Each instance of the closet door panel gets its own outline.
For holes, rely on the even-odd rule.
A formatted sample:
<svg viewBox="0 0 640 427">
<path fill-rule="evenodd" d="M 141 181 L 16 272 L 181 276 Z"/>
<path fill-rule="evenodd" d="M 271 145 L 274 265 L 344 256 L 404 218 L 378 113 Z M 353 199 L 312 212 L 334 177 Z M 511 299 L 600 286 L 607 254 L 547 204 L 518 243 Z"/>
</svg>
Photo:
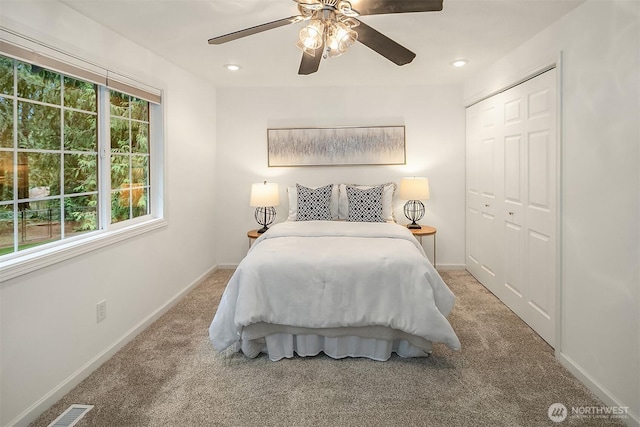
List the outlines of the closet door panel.
<svg viewBox="0 0 640 427">
<path fill-rule="evenodd" d="M 487 206 L 484 207 L 488 210 L 495 201 L 495 186 L 496 176 L 495 172 L 496 142 L 496 138 L 492 137 L 491 138 L 482 139 L 480 146 L 480 163 L 479 167 L 480 183 L 480 187 L 482 199 Z"/>
<path fill-rule="evenodd" d="M 481 126 L 480 131 L 479 160 L 479 180 L 481 200 L 482 205 L 481 208 L 483 212 L 488 212 L 492 215 L 495 215 L 495 204 L 499 177 L 498 173 L 500 151 L 498 146 L 499 142 L 499 129 L 500 121 L 498 115 L 500 110 L 498 100 L 491 98 L 480 103 L 480 115 L 479 117 Z"/>
<path fill-rule="evenodd" d="M 506 93 L 504 106 L 505 114 L 503 126 L 504 142 L 503 146 L 504 150 L 503 161 L 504 198 L 502 202 L 502 215 L 507 221 L 522 224 L 523 219 L 526 189 L 526 122 L 525 118 L 527 105 L 524 99 L 522 88 L 516 87 Z"/>
<path fill-rule="evenodd" d="M 505 198 L 504 202 L 508 205 L 513 205 L 514 208 L 521 208 L 523 204 L 522 173 L 522 144 L 523 146 L 522 134 L 506 136 L 504 142 L 505 169 L 504 174 L 505 194 Z"/>
<path fill-rule="evenodd" d="M 523 261 L 524 249 L 523 251 L 524 244 L 523 237 L 524 231 L 523 227 L 517 224 L 505 221 L 504 244 L 504 279 L 502 285 L 504 291 L 503 302 L 515 312 L 521 311 L 523 303 L 523 289 L 525 285 L 524 281 L 523 272 L 524 263 Z"/>
<path fill-rule="evenodd" d="M 475 277 L 478 273 L 480 268 L 480 261 L 481 257 L 480 252 L 479 234 L 480 226 L 480 211 L 471 207 L 467 208 L 467 268 Z"/>
<path fill-rule="evenodd" d="M 551 139 L 550 130 L 530 132 L 528 138 L 528 174 L 527 178 L 528 188 L 528 223 L 536 229 L 550 233 L 553 226 L 554 220 L 553 210 L 555 207 L 555 182 L 554 178 L 555 162 L 555 146 L 552 146 Z"/>
<path fill-rule="evenodd" d="M 527 303 L 524 307 L 525 309 L 520 315 L 539 335 L 553 346 L 555 334 L 555 326 L 554 322 L 555 314 L 555 286 L 549 286 L 554 281 L 554 249 L 551 237 L 546 235 L 529 230 L 527 245 L 527 270 L 528 274 L 527 281 L 527 288 L 525 292 Z"/>
</svg>

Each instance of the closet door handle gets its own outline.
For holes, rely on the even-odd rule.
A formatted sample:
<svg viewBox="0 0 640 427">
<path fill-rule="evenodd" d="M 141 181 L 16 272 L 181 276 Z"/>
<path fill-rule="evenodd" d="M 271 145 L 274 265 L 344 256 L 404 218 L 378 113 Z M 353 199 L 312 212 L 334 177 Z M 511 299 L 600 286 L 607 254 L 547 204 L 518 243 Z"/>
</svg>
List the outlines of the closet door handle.
<svg viewBox="0 0 640 427">
<path fill-rule="evenodd" d="M 488 204 L 483 205 L 486 207 L 487 207 L 491 206 Z"/>
<path fill-rule="evenodd" d="M 514 212 L 509 211 L 508 214 L 510 215 L 514 215 Z"/>
</svg>

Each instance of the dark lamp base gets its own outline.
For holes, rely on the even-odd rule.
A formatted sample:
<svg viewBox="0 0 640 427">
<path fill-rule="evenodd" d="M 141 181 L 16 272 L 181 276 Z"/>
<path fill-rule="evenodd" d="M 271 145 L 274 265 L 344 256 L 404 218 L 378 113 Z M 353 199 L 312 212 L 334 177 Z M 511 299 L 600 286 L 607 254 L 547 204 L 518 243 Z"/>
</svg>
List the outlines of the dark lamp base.
<svg viewBox="0 0 640 427">
<path fill-rule="evenodd" d="M 258 234 L 262 234 L 268 230 L 268 226 L 274 222 L 276 215 L 276 211 L 274 207 L 258 207 L 255 212 L 255 218 L 257 223 L 263 227 L 257 231 Z"/>
<path fill-rule="evenodd" d="M 420 225 L 415 222 L 418 221 L 424 216 L 425 210 L 424 205 L 421 201 L 417 200 L 408 200 L 404 207 L 404 213 L 406 218 L 412 222 L 406 226 L 410 229 L 421 229 Z"/>
</svg>

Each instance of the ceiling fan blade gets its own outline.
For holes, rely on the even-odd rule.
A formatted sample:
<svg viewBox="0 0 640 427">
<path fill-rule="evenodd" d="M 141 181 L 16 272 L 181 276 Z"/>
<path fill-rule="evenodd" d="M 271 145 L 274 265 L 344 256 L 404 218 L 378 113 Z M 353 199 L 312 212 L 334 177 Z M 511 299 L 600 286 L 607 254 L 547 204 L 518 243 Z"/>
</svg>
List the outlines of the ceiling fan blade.
<svg viewBox="0 0 640 427">
<path fill-rule="evenodd" d="M 307 75 L 312 74 L 318 71 L 324 50 L 324 41 L 321 47 L 316 48 L 313 56 L 305 52 L 303 54 L 298 73 L 300 75 Z"/>
<path fill-rule="evenodd" d="M 351 7 L 361 15 L 367 15 L 386 14 L 403 13 L 422 12 L 441 11 L 443 8 L 443 0 L 351 0 Z"/>
<path fill-rule="evenodd" d="M 299 22 L 305 18 L 297 15 L 252 27 L 209 39 L 208 44 L 221 44 L 238 39 L 255 34 L 287 25 L 297 22 Z"/>
<path fill-rule="evenodd" d="M 371 49 L 398 65 L 404 65 L 409 63 L 415 58 L 416 54 L 376 30 L 360 21 L 359 20 L 359 25 L 353 29 L 357 32 L 358 36 L 357 40 Z"/>
</svg>

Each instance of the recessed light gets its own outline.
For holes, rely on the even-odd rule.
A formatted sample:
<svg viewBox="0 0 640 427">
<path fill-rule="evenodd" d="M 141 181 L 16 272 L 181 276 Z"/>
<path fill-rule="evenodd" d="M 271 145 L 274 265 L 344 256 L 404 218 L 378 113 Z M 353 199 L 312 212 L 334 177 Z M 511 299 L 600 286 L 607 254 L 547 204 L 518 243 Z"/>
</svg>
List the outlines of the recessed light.
<svg viewBox="0 0 640 427">
<path fill-rule="evenodd" d="M 468 63 L 469 62 L 465 59 L 458 59 L 452 62 L 451 61 L 451 65 L 455 67 L 462 67 Z"/>
<path fill-rule="evenodd" d="M 241 69 L 242 68 L 240 65 L 234 64 L 225 64 L 224 67 L 225 68 L 230 71 L 237 71 Z"/>
</svg>

